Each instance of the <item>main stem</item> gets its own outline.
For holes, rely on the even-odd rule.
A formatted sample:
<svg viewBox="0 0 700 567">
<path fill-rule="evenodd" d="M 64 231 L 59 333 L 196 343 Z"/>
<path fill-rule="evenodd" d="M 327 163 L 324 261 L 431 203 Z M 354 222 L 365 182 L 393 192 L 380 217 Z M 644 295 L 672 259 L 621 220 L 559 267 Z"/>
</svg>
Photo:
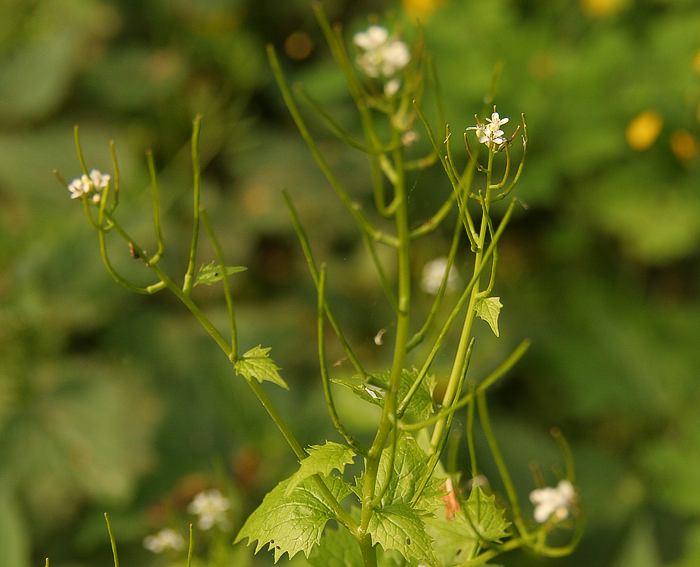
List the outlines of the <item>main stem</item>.
<svg viewBox="0 0 700 567">
<path fill-rule="evenodd" d="M 471 331 L 476 312 L 475 308 L 479 292 L 479 278 L 472 288 L 464 323 L 454 362 L 442 402 L 442 408 L 449 408 L 459 394 L 457 390 L 461 375 L 463 371 L 471 335 Z M 484 202 L 480 230 L 477 243 L 478 247 L 474 262 L 474 274 L 478 273 L 483 259 L 488 223 L 488 218 L 490 206 L 490 189 L 493 165 L 494 150 L 489 149 L 488 165 L 486 175 L 486 188 L 483 196 Z M 436 423 L 431 439 L 432 450 L 436 451 L 440 445 L 440 441 L 445 432 L 449 417 L 445 417 Z"/>
<path fill-rule="evenodd" d="M 409 339 L 410 305 L 411 288 L 410 279 L 409 244 L 410 236 L 409 232 L 402 149 L 396 149 L 393 156 L 397 175 L 394 183 L 396 207 L 395 220 L 398 239 L 398 308 L 392 367 L 390 373 L 389 386 L 376 435 L 366 458 L 364 480 L 362 488 L 362 507 L 359 532 L 361 536 L 360 543 L 366 567 L 376 567 L 376 554 L 372 546 L 370 536 L 367 531 L 373 512 L 373 502 L 377 489 L 377 476 L 380 460 L 388 437 L 396 421 L 397 399 L 401 375 L 407 351 L 406 346 Z M 398 143 L 398 133 L 394 132 L 393 141 Z"/>
</svg>

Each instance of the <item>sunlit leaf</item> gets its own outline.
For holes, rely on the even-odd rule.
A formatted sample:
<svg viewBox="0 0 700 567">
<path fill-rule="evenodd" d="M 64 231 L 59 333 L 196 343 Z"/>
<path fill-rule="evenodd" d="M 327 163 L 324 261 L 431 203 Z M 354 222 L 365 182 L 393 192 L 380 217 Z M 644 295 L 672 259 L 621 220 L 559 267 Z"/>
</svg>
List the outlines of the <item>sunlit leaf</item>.
<svg viewBox="0 0 700 567">
<path fill-rule="evenodd" d="M 475 311 L 477 316 L 488 323 L 494 334 L 499 337 L 498 319 L 503 306 L 499 297 L 488 297 L 486 298 L 480 298 L 475 305 Z"/>
<path fill-rule="evenodd" d="M 309 477 L 318 474 L 325 476 L 329 476 L 334 470 L 338 470 L 342 473 L 346 465 L 351 464 L 355 456 L 354 451 L 347 446 L 328 441 L 323 445 L 319 445 L 311 446 L 308 450 L 308 456 L 301 461 L 299 470 L 290 477 L 285 495 L 288 495 L 296 486 Z"/>
<path fill-rule="evenodd" d="M 272 347 L 263 347 L 259 345 L 249 350 L 240 358 L 235 362 L 234 367 L 236 373 L 242 376 L 247 380 L 251 380 L 255 379 L 260 382 L 269 381 L 274 383 L 285 389 L 289 389 L 286 383 L 279 374 L 279 367 L 268 357 Z"/>
<path fill-rule="evenodd" d="M 284 480 L 266 495 L 262 503 L 248 518 L 236 537 L 235 543 L 247 538 L 249 544 L 256 541 L 255 553 L 265 546 L 274 553 L 275 563 L 287 552 L 290 559 L 301 551 L 307 558 L 313 547 L 319 543 L 326 523 L 336 517 L 332 506 L 313 478 L 308 478 L 287 494 L 287 489 L 290 479 Z M 324 481 L 337 501 L 342 501 L 350 492 L 350 487 L 339 477 L 326 477 Z"/>
</svg>

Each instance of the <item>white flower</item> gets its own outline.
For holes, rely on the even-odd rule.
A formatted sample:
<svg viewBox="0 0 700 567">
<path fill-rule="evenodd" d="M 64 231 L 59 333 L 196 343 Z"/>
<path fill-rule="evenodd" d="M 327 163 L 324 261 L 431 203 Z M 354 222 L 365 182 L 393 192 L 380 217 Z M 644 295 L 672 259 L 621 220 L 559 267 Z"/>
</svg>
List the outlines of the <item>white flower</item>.
<svg viewBox="0 0 700 567">
<path fill-rule="evenodd" d="M 394 78 L 390 80 L 385 84 L 384 89 L 384 93 L 387 98 L 391 98 L 393 96 L 399 91 L 401 83 L 399 79 Z"/>
<path fill-rule="evenodd" d="M 361 52 L 357 59 L 357 64 L 369 78 L 390 78 L 407 65 L 410 60 L 410 53 L 406 44 L 398 39 L 390 39 L 388 32 L 385 28 L 373 25 L 364 32 L 357 33 L 352 40 Z M 386 86 L 385 94 L 390 97 L 397 92 L 400 85 L 399 83 L 392 83 Z"/>
<path fill-rule="evenodd" d="M 224 530 L 230 525 L 226 513 L 231 507 L 229 500 L 223 496 L 218 489 L 212 489 L 210 490 L 201 492 L 196 495 L 187 508 L 190 513 L 198 516 L 197 526 L 203 530 L 208 530 L 215 525 L 217 525 Z"/>
<path fill-rule="evenodd" d="M 68 189 L 71 194 L 71 199 L 76 199 L 88 194 L 90 190 L 90 184 L 89 179 L 86 175 L 82 175 L 80 178 L 76 178 L 72 180 L 70 184 L 68 185 Z"/>
<path fill-rule="evenodd" d="M 410 53 L 406 44 L 399 40 L 393 40 L 386 45 L 383 50 L 383 57 L 382 74 L 388 78 L 405 67 L 410 62 Z"/>
<path fill-rule="evenodd" d="M 475 130 L 476 135 L 479 142 L 485 144 L 488 148 L 496 149 L 505 143 L 504 132 L 500 127 L 509 122 L 509 118 L 505 118 L 501 119 L 498 112 L 494 109 L 491 118 L 486 120 L 485 124 L 480 123 L 477 118 L 477 125 L 466 129 L 468 130 Z"/>
<path fill-rule="evenodd" d="M 426 263 L 423 269 L 421 283 L 421 288 L 427 293 L 433 295 L 437 295 L 444 275 L 447 268 L 448 260 L 444 257 L 440 257 Z M 447 278 L 446 291 L 453 291 L 459 284 L 459 276 L 457 271 L 452 265 Z"/>
<path fill-rule="evenodd" d="M 67 188 L 71 194 L 71 199 L 76 199 L 85 196 L 92 195 L 92 200 L 95 204 L 100 202 L 100 194 L 109 184 L 111 177 L 109 174 L 102 174 L 98 169 L 92 169 L 88 175 L 83 174 L 78 178 L 73 179 Z"/>
<path fill-rule="evenodd" d="M 544 523 L 552 516 L 558 521 L 562 521 L 568 518 L 571 510 L 576 500 L 576 493 L 572 483 L 567 480 L 563 480 L 558 483 L 556 488 L 549 487 L 533 490 L 530 494 L 530 501 L 535 505 L 534 514 L 535 520 L 539 523 Z"/>
<path fill-rule="evenodd" d="M 167 550 L 179 551 L 185 548 L 185 542 L 182 536 L 176 531 L 166 527 L 155 534 L 145 537 L 143 541 L 143 544 L 146 549 L 154 553 L 159 554 Z"/>
<path fill-rule="evenodd" d="M 376 25 L 372 25 L 364 32 L 356 33 L 353 39 L 354 43 L 360 48 L 366 51 L 374 50 L 384 45 L 388 39 L 388 32 L 385 28 Z"/>
</svg>

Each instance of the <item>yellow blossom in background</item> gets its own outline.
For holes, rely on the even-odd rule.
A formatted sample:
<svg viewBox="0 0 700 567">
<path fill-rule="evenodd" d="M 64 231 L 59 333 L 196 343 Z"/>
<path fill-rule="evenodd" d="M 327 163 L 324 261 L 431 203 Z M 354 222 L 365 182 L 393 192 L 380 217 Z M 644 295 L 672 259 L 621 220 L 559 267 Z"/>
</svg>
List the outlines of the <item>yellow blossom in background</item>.
<svg viewBox="0 0 700 567">
<path fill-rule="evenodd" d="M 423 21 L 427 20 L 433 13 L 445 3 L 445 0 L 402 0 L 403 8 L 410 17 L 422 20 Z"/>
<path fill-rule="evenodd" d="M 611 16 L 617 13 L 626 6 L 628 0 L 579 0 L 583 12 L 592 17 L 604 17 Z"/>
<path fill-rule="evenodd" d="M 648 149 L 657 139 L 663 124 L 663 117 L 657 112 L 650 109 L 639 114 L 630 121 L 626 129 L 626 138 L 627 142 L 631 148 L 638 151 L 642 151 Z"/>
<path fill-rule="evenodd" d="M 692 134 L 684 130 L 678 130 L 672 133 L 670 142 L 671 148 L 675 156 L 680 160 L 685 161 L 689 161 L 696 157 L 698 153 L 698 142 Z"/>
</svg>

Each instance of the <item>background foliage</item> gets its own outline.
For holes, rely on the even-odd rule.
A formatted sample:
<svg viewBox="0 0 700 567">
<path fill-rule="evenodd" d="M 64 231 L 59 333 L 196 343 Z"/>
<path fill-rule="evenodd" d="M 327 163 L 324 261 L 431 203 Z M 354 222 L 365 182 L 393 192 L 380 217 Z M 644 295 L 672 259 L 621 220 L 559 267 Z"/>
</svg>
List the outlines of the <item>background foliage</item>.
<svg viewBox="0 0 700 567">
<path fill-rule="evenodd" d="M 71 126 L 80 123 L 90 163 L 108 170 L 107 140 L 117 141 L 124 175 L 124 213 L 135 233 L 148 235 L 145 150 L 152 146 L 162 176 L 165 228 L 173 252 L 165 260 L 173 270 L 182 270 L 189 231 L 189 135 L 192 115 L 203 113 L 204 198 L 231 262 L 251 267 L 235 279 L 243 347 L 270 343 L 292 389 L 291 396 L 272 391 L 305 443 L 318 443 L 330 427 L 324 415 L 314 353 L 315 299 L 279 191 L 288 187 L 312 233 L 316 254 L 329 263 L 330 298 L 359 350 L 380 369 L 385 352 L 371 341 L 388 314 L 362 246 L 293 129 L 264 61 L 264 43 L 273 41 L 286 55 L 287 71 L 353 129 L 347 97 L 305 1 L 198 0 L 107 1 L 93 0 L 4 0 L 0 12 L 0 564 L 15 567 L 38 565 L 47 554 L 58 567 L 95 565 L 109 556 L 100 512 L 110 510 L 126 565 L 164 565 L 141 546 L 142 536 L 170 523 L 184 532 L 190 496 L 208 486 L 222 486 L 233 501 L 235 525 L 294 464 L 281 440 L 191 319 L 168 297 L 133 297 L 112 283 L 101 268 L 89 228 L 50 175 L 55 166 L 70 178 L 78 172 L 71 145 Z M 477 369 L 509 351 L 525 335 L 534 339 L 530 353 L 494 397 L 495 422 L 523 495 L 531 488 L 533 461 L 546 473 L 556 457 L 546 429 L 558 424 L 572 441 L 589 528 L 575 556 L 559 561 L 512 555 L 508 565 L 692 566 L 700 560 L 700 421 L 697 417 L 700 320 L 700 156 L 700 9 L 694 0 L 466 1 L 406 0 L 402 3 L 325 1 L 330 17 L 344 22 L 349 34 L 367 25 L 367 15 L 388 9 L 410 37 L 417 17 L 440 69 L 450 123 L 457 132 L 472 123 L 497 63 L 504 65 L 497 101 L 503 115 L 527 112 L 532 144 L 519 194 L 530 206 L 502 241 L 500 295 L 504 303 L 500 340 L 483 338 L 492 349 L 475 362 Z M 364 160 L 326 137 L 323 149 L 357 196 L 370 195 Z M 448 187 L 437 168 L 417 179 L 411 195 L 415 218 L 425 218 Z M 362 434 L 373 429 L 373 415 L 345 398 L 340 409 Z M 226 317 L 220 288 L 199 291 L 210 313 Z M 416 275 L 440 242 L 434 242 L 414 258 Z M 235 550 L 237 565 L 254 564 L 245 549 Z M 429 147 L 423 135 L 414 150 L 419 156 Z"/>
</svg>

